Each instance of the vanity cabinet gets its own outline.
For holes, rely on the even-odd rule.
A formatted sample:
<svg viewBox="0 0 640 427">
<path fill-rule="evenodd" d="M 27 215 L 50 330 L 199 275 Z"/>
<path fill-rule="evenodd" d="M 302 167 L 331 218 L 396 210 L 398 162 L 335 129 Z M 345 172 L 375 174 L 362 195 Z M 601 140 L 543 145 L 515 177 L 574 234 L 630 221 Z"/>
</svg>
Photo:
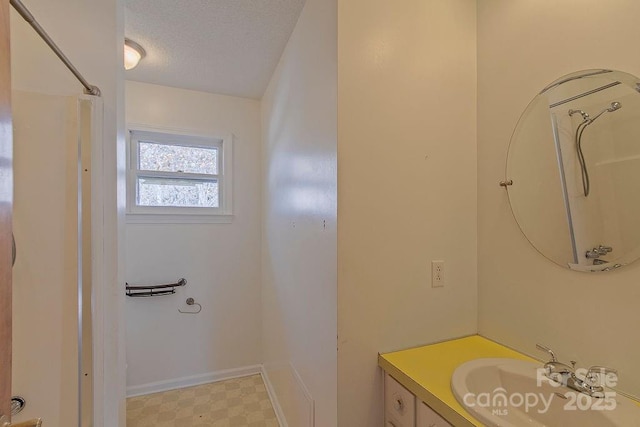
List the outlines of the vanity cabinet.
<svg viewBox="0 0 640 427">
<path fill-rule="evenodd" d="M 385 374 L 384 383 L 384 401 L 385 427 L 415 427 L 416 413 L 415 409 L 416 405 L 416 400 L 414 395 L 401 385 L 401 384 L 388 374 Z"/>
<path fill-rule="evenodd" d="M 384 380 L 384 407 L 385 427 L 453 427 L 449 423 L 413 394 L 387 373 L 385 373 Z"/>
<path fill-rule="evenodd" d="M 452 427 L 452 425 L 443 418 L 426 404 L 416 399 L 417 403 L 416 418 L 416 427 Z"/>
</svg>

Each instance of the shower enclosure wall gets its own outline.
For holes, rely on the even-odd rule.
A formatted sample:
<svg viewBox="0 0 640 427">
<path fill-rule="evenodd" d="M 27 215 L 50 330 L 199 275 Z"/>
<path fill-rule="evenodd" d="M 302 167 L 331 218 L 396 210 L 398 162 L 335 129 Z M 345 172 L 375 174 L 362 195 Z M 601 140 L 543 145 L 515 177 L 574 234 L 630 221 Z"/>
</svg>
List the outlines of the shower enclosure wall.
<svg viewBox="0 0 640 427">
<path fill-rule="evenodd" d="M 100 118 L 100 100 L 93 97 L 48 95 L 14 90 L 12 94 L 14 129 L 14 232 L 17 244 L 17 256 L 13 271 L 13 342 L 12 393 L 26 399 L 26 407 L 13 417 L 13 423 L 42 416 L 44 426 L 91 426 L 93 402 L 92 307 L 91 175 L 92 140 Z"/>
<path fill-rule="evenodd" d="M 88 427 L 102 424 L 104 388 L 102 340 L 93 337 L 104 337 L 101 316 L 91 317 L 95 311 L 102 313 L 104 245 L 104 202 L 103 107 L 99 89 L 87 81 L 21 0 L 4 1 L 0 14 L 4 22 L 2 35 L 11 45 L 2 49 L 4 64 L 2 90 L 12 94 L 3 98 L 8 114 L 3 119 L 14 128 L 1 142 L 13 147 L 13 155 L 7 158 L 13 190 L 8 196 L 13 203 L 12 226 L 5 231 L 15 236 L 15 264 L 7 269 L 12 292 L 5 322 L 12 334 L 2 333 L 2 344 L 11 352 L 11 359 L 3 358 L 3 375 L 0 379 L 3 402 L 0 408 L 0 424 L 7 422 L 50 427 Z M 70 32 L 78 29 L 72 23 L 84 21 L 73 18 L 86 12 L 40 1 L 28 0 L 52 27 L 73 58 L 86 66 L 93 63 L 88 45 L 71 43 L 59 30 L 60 21 L 68 23 Z M 8 410 L 10 395 L 21 397 L 15 401 L 27 403 Z M 103 80 L 108 73 L 98 73 Z"/>
</svg>

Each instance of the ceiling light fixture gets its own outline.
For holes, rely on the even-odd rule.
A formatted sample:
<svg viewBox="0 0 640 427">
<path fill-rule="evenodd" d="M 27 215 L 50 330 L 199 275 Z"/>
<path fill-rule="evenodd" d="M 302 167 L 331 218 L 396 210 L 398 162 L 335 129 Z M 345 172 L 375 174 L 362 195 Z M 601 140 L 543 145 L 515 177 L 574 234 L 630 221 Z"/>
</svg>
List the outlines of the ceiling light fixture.
<svg viewBox="0 0 640 427">
<path fill-rule="evenodd" d="M 137 43 L 125 37 L 124 54 L 124 64 L 125 70 L 130 70 L 137 66 L 140 60 L 146 56 L 144 48 Z"/>
</svg>

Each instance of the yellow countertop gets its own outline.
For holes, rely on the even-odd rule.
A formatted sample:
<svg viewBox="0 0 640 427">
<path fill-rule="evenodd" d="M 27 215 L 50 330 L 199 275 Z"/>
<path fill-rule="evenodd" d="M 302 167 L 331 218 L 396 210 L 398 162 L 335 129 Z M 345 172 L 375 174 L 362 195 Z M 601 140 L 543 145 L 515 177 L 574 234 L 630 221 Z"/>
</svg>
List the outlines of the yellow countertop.
<svg viewBox="0 0 640 427">
<path fill-rule="evenodd" d="M 410 391 L 453 425 L 457 427 L 483 426 L 458 403 L 451 390 L 450 383 L 453 372 L 462 363 L 479 358 L 512 358 L 540 363 L 534 359 L 483 337 L 475 335 L 467 337 L 425 346 L 379 355 L 378 360 L 379 366 L 391 375 Z"/>
</svg>

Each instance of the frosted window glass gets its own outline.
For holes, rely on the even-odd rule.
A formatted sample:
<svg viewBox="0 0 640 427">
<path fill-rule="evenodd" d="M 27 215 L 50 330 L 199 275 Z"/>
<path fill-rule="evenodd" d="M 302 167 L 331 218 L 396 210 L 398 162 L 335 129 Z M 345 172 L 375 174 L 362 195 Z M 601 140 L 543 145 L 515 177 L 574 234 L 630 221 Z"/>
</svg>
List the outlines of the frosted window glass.
<svg viewBox="0 0 640 427">
<path fill-rule="evenodd" d="M 208 148 L 161 144 L 139 141 L 139 170 L 173 172 L 193 173 L 206 174 L 218 174 L 218 148 Z"/>
<path fill-rule="evenodd" d="M 138 179 L 137 206 L 154 206 L 159 207 L 163 206 L 186 207 L 202 207 L 215 208 L 219 207 L 219 186 L 216 180 L 205 181 L 201 180 L 174 179 L 162 178 L 154 178 L 140 177 Z"/>
</svg>

